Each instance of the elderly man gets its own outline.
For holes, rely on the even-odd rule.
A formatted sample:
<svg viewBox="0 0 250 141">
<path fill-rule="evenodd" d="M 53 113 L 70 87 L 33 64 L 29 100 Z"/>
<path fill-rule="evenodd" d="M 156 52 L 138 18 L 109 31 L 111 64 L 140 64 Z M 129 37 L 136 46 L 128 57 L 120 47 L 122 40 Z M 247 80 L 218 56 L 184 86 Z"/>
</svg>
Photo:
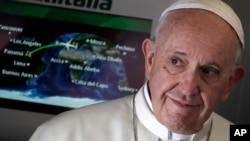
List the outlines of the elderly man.
<svg viewBox="0 0 250 141">
<path fill-rule="evenodd" d="M 34 141 L 131 141 L 167 141 L 171 140 L 178 141 L 229 141 L 229 126 L 231 123 L 213 112 L 217 105 L 228 98 L 233 88 L 243 77 L 245 73 L 245 69 L 239 65 L 239 62 L 244 45 L 244 39 L 243 30 L 240 21 L 232 9 L 222 1 L 218 0 L 183 0 L 175 3 L 166 9 L 162 14 L 152 39 L 146 39 L 143 43 L 142 48 L 145 58 L 145 75 L 147 80 L 137 94 L 110 101 L 73 110 L 63 113 L 40 126 L 29 140 Z"/>
</svg>

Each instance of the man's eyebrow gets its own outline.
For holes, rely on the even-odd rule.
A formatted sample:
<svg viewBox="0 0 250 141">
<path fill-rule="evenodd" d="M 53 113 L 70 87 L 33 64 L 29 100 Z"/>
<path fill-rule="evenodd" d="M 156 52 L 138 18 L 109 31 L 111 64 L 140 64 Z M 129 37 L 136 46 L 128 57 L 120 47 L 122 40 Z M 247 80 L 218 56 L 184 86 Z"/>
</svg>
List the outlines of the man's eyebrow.
<svg viewBox="0 0 250 141">
<path fill-rule="evenodd" d="M 216 63 L 212 61 L 206 63 L 202 66 L 214 66 L 219 69 L 221 70 L 221 67 Z"/>
<path fill-rule="evenodd" d="M 188 55 L 184 52 L 179 51 L 175 51 L 174 54 L 177 55 L 181 55 L 185 56 Z"/>
<path fill-rule="evenodd" d="M 221 69 L 220 64 L 219 66 L 216 62 L 212 61 L 209 61 L 201 65 L 204 66 L 213 66 L 219 69 L 220 71 Z M 180 51 L 176 51 L 172 54 L 178 55 L 187 56 L 187 53 Z"/>
</svg>

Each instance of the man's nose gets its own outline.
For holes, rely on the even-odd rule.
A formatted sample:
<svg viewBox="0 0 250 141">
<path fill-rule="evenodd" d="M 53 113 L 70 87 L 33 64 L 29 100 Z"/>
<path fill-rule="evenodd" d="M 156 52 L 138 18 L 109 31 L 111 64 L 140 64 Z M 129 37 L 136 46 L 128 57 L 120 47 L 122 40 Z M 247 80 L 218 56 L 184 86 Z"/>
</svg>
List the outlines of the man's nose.
<svg viewBox="0 0 250 141">
<path fill-rule="evenodd" d="M 190 70 L 192 71 L 187 71 L 182 73 L 182 75 L 180 75 L 179 79 L 179 83 L 180 89 L 182 93 L 183 94 L 187 96 L 193 96 L 197 94 L 199 94 L 200 90 L 201 79 L 198 72 L 194 70 Z"/>
</svg>

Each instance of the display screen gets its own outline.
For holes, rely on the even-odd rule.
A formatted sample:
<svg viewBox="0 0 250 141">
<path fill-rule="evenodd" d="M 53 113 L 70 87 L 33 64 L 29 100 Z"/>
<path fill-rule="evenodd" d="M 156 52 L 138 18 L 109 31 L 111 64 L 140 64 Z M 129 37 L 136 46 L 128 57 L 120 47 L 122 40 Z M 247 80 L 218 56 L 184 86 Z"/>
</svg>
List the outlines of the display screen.
<svg viewBox="0 0 250 141">
<path fill-rule="evenodd" d="M 0 106 L 43 112 L 57 113 L 69 109 L 76 108 L 121 97 L 136 93 L 140 87 L 144 82 L 144 58 L 141 49 L 141 45 L 144 39 L 150 36 L 152 20 L 107 14 L 103 14 L 42 5 L 8 1 L 1 1 L 0 4 L 0 102 Z"/>
</svg>

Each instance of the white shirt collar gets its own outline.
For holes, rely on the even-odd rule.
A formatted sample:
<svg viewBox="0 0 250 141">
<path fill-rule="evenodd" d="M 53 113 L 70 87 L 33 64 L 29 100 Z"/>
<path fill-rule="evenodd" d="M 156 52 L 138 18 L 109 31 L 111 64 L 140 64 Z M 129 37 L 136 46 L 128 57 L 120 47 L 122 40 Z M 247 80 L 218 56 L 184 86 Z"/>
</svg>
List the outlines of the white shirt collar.
<svg viewBox="0 0 250 141">
<path fill-rule="evenodd" d="M 209 132 L 211 125 L 211 121 L 212 123 L 211 116 L 204 124 L 204 125 L 203 129 L 195 134 L 189 135 L 184 135 L 173 133 L 170 134 L 170 131 L 155 118 L 152 111 L 152 103 L 149 95 L 147 83 L 146 82 L 142 89 L 137 93 L 135 100 L 136 111 L 138 118 L 143 125 L 154 134 L 161 138 L 163 140 L 167 140 L 171 135 L 171 139 L 179 140 L 198 141 L 206 137 Z"/>
</svg>

